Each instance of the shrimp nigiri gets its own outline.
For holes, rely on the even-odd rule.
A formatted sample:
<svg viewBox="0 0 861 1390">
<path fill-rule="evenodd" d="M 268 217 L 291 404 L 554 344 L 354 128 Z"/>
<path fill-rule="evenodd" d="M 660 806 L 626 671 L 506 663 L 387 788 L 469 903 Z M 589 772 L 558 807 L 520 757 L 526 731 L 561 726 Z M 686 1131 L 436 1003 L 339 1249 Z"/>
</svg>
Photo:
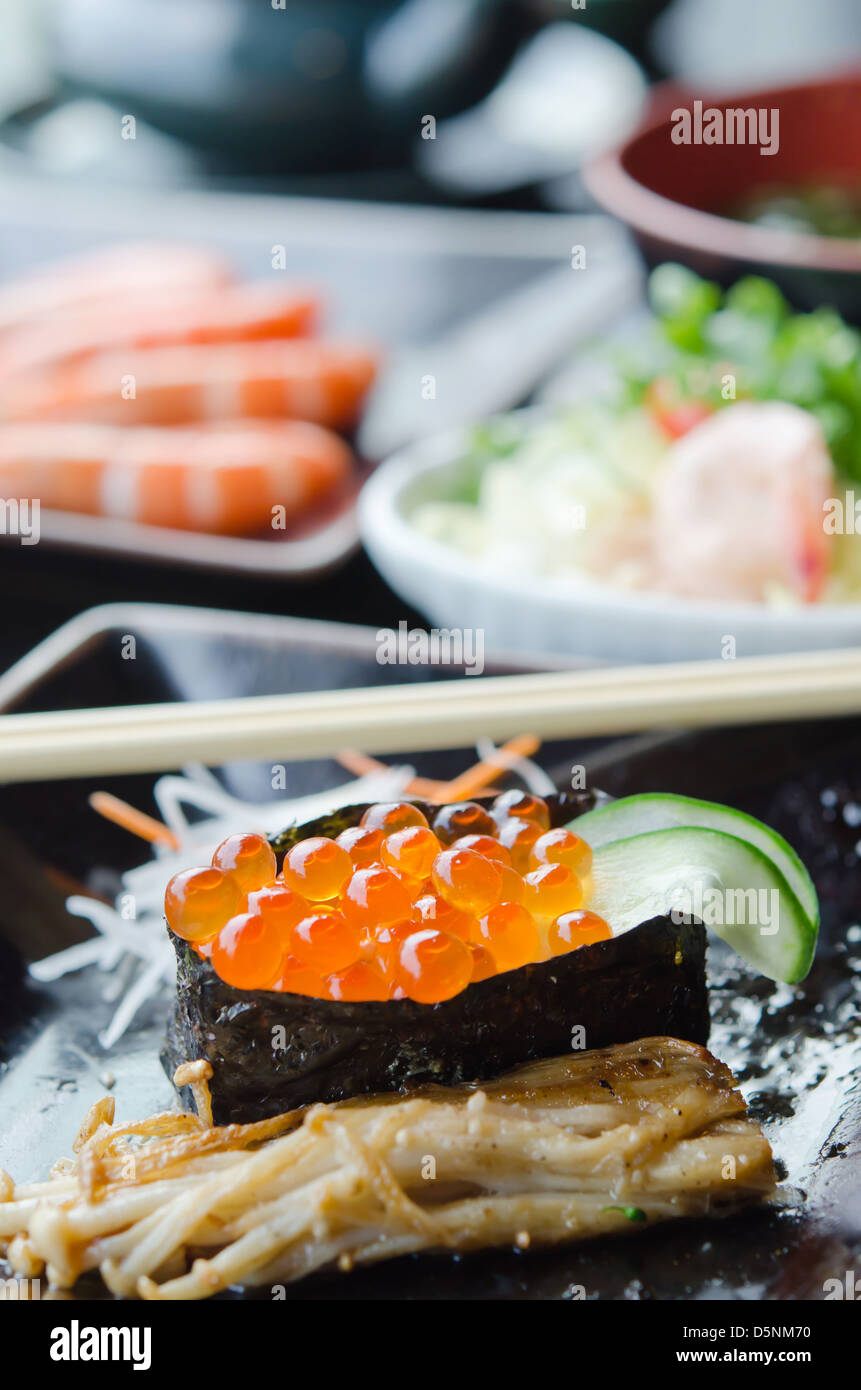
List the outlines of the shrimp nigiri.
<svg viewBox="0 0 861 1390">
<path fill-rule="evenodd" d="M 41 319 L 0 337 L 0 374 L 7 375 L 41 369 L 111 349 L 243 341 L 303 336 L 312 331 L 318 308 L 315 297 L 304 288 L 259 282 L 251 284 L 178 288 L 86 305 L 74 313 Z"/>
<path fill-rule="evenodd" d="M 352 426 L 376 371 L 375 353 L 364 347 L 305 339 L 151 348 L 99 354 L 71 364 L 4 383 L 0 396 L 0 414 L 8 420 L 76 420 L 132 425 L 172 425 L 226 418 L 288 418 L 306 420 L 336 428 Z"/>
<path fill-rule="evenodd" d="M 833 466 L 819 422 L 812 414 L 796 406 L 778 402 L 739 402 L 719 411 L 689 431 L 669 448 L 654 499 L 654 552 L 659 586 L 695 598 L 762 600 L 773 593 L 786 593 L 803 602 L 813 602 L 821 595 L 829 570 L 829 540 L 823 525 L 823 506 L 835 483 Z"/>
<path fill-rule="evenodd" d="M 345 485 L 352 471 L 352 454 L 346 443 L 326 429 L 300 420 L 172 429 L 122 428 L 107 425 L 26 423 L 0 426 L 0 495 L 39 498 L 42 507 L 126 519 L 156 526 L 238 535 L 255 533 L 267 526 L 292 524 L 310 508 Z"/>
</svg>

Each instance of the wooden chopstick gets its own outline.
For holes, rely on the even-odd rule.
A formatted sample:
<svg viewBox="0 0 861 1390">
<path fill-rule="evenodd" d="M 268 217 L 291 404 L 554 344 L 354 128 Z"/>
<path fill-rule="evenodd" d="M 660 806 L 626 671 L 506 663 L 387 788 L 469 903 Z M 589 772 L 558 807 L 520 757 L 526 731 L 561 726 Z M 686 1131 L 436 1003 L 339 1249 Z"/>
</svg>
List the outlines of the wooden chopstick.
<svg viewBox="0 0 861 1390">
<path fill-rule="evenodd" d="M 37 780 L 173 768 L 193 759 L 211 765 L 242 759 L 305 759 L 334 755 L 346 746 L 360 747 L 370 754 L 467 747 L 483 736 L 499 740 L 512 737 L 525 727 L 544 739 L 620 734 L 660 727 L 692 727 L 861 713 L 861 648 L 756 658 L 484 678 L 334 691 L 51 713 L 15 714 L 0 717 L 0 781 Z"/>
</svg>

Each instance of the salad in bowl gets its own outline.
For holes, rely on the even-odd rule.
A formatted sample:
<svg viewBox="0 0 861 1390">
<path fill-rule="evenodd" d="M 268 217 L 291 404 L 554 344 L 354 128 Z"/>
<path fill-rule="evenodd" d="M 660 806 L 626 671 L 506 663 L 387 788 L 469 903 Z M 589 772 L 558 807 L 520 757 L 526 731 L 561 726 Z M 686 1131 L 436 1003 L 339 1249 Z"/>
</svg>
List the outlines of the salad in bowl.
<svg viewBox="0 0 861 1390">
<path fill-rule="evenodd" d="M 617 362 L 614 387 L 603 400 L 584 401 L 540 419 L 512 415 L 475 430 L 463 464 L 461 492 L 418 504 L 410 519 L 422 534 L 473 557 L 486 568 L 563 578 L 583 575 L 617 587 L 652 590 L 694 598 L 788 604 L 851 601 L 861 596 L 861 560 L 855 543 L 853 481 L 861 482 L 861 336 L 830 309 L 795 315 L 771 282 L 749 276 L 726 293 L 680 266 L 664 265 L 651 275 L 650 298 L 657 315 L 651 333 Z"/>
<path fill-rule="evenodd" d="M 796 314 L 770 280 L 748 276 L 726 292 L 681 266 L 666 264 L 653 271 L 648 290 L 653 314 L 648 330 L 630 345 L 602 345 L 594 358 L 608 368 L 602 385 L 568 404 L 518 411 L 413 447 L 383 465 L 367 485 L 361 509 L 363 536 L 372 558 L 393 587 L 438 622 L 462 622 L 465 591 L 473 618 L 494 645 L 646 660 L 713 656 L 729 632 L 746 654 L 842 645 L 861 638 L 861 391 L 861 334 L 829 307 Z"/>
</svg>

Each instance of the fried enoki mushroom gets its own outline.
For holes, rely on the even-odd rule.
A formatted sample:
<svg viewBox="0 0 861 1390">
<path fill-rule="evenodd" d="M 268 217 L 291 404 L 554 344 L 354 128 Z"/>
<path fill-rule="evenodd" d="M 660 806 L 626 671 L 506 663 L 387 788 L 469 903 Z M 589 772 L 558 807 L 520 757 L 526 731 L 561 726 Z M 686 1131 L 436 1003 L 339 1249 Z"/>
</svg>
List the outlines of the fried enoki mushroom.
<svg viewBox="0 0 861 1390">
<path fill-rule="evenodd" d="M 83 1122 L 76 1158 L 47 1182 L 0 1187 L 0 1243 L 14 1272 L 32 1277 L 44 1269 L 51 1284 L 68 1289 L 87 1271 L 98 1270 L 112 1293 L 154 1299 L 199 1299 L 233 1286 L 289 1283 L 328 1266 L 344 1270 L 417 1251 L 470 1251 L 492 1246 L 528 1247 L 641 1230 L 659 1221 L 721 1212 L 770 1194 L 775 1182 L 770 1148 L 757 1123 L 749 1117 L 731 1072 L 702 1047 L 670 1038 L 653 1038 L 530 1064 L 492 1083 L 317 1105 L 257 1123 L 213 1128 L 200 1115 L 158 1114 L 136 1124 L 114 1125 L 111 1104 L 99 1101 Z M 205 1117 L 206 1068 L 191 1062 L 179 1075 L 198 1088 L 198 1106 Z"/>
</svg>

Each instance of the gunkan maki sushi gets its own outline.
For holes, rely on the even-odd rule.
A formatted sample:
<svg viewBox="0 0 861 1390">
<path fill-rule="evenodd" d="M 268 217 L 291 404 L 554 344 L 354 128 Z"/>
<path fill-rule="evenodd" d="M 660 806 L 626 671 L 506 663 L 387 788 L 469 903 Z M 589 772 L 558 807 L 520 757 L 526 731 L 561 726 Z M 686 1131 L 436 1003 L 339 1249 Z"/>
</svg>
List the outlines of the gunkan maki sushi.
<svg viewBox="0 0 861 1390">
<path fill-rule="evenodd" d="M 777 892 L 776 931 L 760 934 L 747 897 L 733 921 L 710 923 L 763 972 L 790 980 L 806 972 L 815 938 L 815 893 L 791 848 L 766 827 L 727 809 L 671 797 L 633 797 L 600 808 L 588 793 L 546 797 L 514 790 L 489 801 L 436 806 L 415 801 L 349 807 L 273 836 L 233 835 L 217 847 L 210 866 L 182 871 L 168 885 L 164 907 L 177 954 L 177 991 L 163 1061 L 169 1074 L 190 1057 L 211 1062 L 214 1122 L 250 1121 L 306 1104 L 433 1083 L 448 1085 L 488 1078 L 528 1060 L 662 1034 L 705 1044 L 709 1026 L 702 903 L 690 894 L 721 881 L 724 893 Z"/>
</svg>

